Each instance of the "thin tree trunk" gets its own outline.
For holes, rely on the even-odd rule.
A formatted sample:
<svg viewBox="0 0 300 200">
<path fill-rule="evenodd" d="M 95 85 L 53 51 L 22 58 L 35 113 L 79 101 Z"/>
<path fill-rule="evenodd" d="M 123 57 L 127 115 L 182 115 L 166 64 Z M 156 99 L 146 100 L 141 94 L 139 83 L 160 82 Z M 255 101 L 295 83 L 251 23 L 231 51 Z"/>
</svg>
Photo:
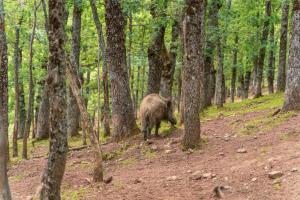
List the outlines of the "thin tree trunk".
<svg viewBox="0 0 300 200">
<path fill-rule="evenodd" d="M 17 157 L 18 155 L 18 145 L 17 140 L 20 122 L 19 115 L 20 105 L 19 98 L 19 92 L 20 88 L 19 81 L 19 70 L 20 66 L 19 59 L 19 43 L 20 33 L 20 29 L 23 19 L 23 14 L 19 20 L 18 24 L 15 29 L 15 39 L 14 58 L 14 62 L 15 70 L 14 68 L 15 82 L 15 109 L 14 122 L 13 141 L 13 157 Z"/>
<path fill-rule="evenodd" d="M 142 38 L 141 49 L 141 50 L 143 54 L 142 70 L 142 75 L 141 90 L 141 99 L 145 98 L 144 97 L 145 91 L 144 91 L 146 79 L 146 66 L 145 59 L 144 54 L 145 56 L 144 47 L 145 31 L 145 26 L 143 26 Z"/>
<path fill-rule="evenodd" d="M 72 65 L 77 73 L 78 76 L 80 76 L 79 70 L 80 54 L 80 46 L 81 40 L 80 36 L 81 32 L 81 26 L 82 4 L 82 0 L 74 0 L 73 16 L 72 29 L 72 55 L 71 57 Z M 67 116 L 68 114 L 68 127 L 67 131 L 69 136 L 74 137 L 79 135 L 80 113 L 75 97 L 73 96 L 70 87 L 69 90 L 69 98 Z M 79 88 L 80 86 L 83 83 L 80 83 Z"/>
<path fill-rule="evenodd" d="M 292 33 L 291 44 L 289 54 L 288 68 L 287 75 L 287 79 L 285 95 L 285 99 L 283 107 L 283 110 L 287 111 L 292 110 L 300 110 L 300 55 L 300 4 L 299 0 L 293 0 L 293 6 L 292 29 Z"/>
<path fill-rule="evenodd" d="M 158 8 L 158 4 L 157 0 L 156 1 L 152 1 L 151 6 L 151 14 L 153 18 L 153 20 L 158 21 L 158 23 L 155 27 L 150 44 L 148 48 L 148 60 L 149 64 L 148 81 L 148 85 L 147 94 L 155 93 L 159 93 L 160 91 L 161 76 L 162 70 L 162 66 L 164 65 L 164 61 L 162 56 L 165 44 L 164 45 L 165 28 L 166 30 L 165 23 L 165 16 L 166 18 L 165 10 L 167 6 L 167 0 L 163 0 L 160 4 L 163 5 L 162 8 Z"/>
<path fill-rule="evenodd" d="M 84 101 L 80 94 L 80 90 L 78 86 L 79 79 L 78 79 L 76 74 L 73 69 L 71 62 L 68 62 L 66 71 L 67 79 L 69 80 L 72 92 L 74 96 L 75 97 L 80 110 L 82 122 L 83 122 L 84 126 L 88 132 L 92 146 L 92 149 L 94 157 L 94 159 L 93 180 L 96 182 L 102 182 L 103 180 L 103 170 L 102 157 L 102 153 L 99 141 L 96 134 L 93 130 L 93 124 L 90 118 Z"/>
<path fill-rule="evenodd" d="M 270 32 L 270 46 L 269 55 L 268 78 L 268 89 L 270 94 L 274 93 L 274 83 L 275 65 L 275 57 L 274 53 L 275 47 L 274 36 L 275 32 L 274 28 L 275 30 L 274 24 L 272 24 Z"/>
<path fill-rule="evenodd" d="M 49 87 L 46 81 L 45 81 L 42 92 L 41 103 L 40 103 L 37 115 L 36 130 L 36 139 L 38 140 L 50 138 L 49 137 L 50 126 L 49 121 L 49 113 L 50 109 L 49 100 Z M 47 35 L 49 38 L 49 22 L 47 10 L 47 6 L 45 0 L 41 0 L 42 4 L 44 16 L 45 23 L 44 24 Z M 48 62 L 47 64 L 47 73 L 48 71 Z"/>
<path fill-rule="evenodd" d="M 269 32 L 269 28 L 271 12 L 271 2 L 270 0 L 266 0 L 265 11 L 265 20 L 264 24 L 263 29 L 261 40 L 261 44 L 259 52 L 257 70 L 256 77 L 255 92 L 254 97 L 257 98 L 262 96 L 262 89 L 263 75 L 264 63 L 266 51 L 266 46 L 268 39 Z"/>
<path fill-rule="evenodd" d="M 138 117 L 138 111 L 137 107 L 138 109 L 139 95 L 140 80 L 140 76 L 141 66 L 138 66 L 137 77 L 137 79 L 135 91 L 135 104 L 136 102 L 135 116 L 136 120 Z"/>
<path fill-rule="evenodd" d="M 237 70 L 237 62 L 238 46 L 238 42 L 239 40 L 238 35 L 236 35 L 235 40 L 235 46 L 233 58 L 232 74 L 231 81 L 231 101 L 233 104 L 236 92 L 236 86 Z"/>
<path fill-rule="evenodd" d="M 186 0 L 186 10 L 184 23 L 183 28 L 184 42 L 185 56 L 185 60 L 183 70 L 183 85 L 185 93 L 184 94 L 184 135 L 183 139 L 182 144 L 185 148 L 193 148 L 199 145 L 200 139 L 200 121 L 199 117 L 200 99 L 200 86 L 201 84 L 199 80 L 201 77 L 200 73 L 203 68 L 204 62 L 204 54 L 203 49 L 204 42 L 202 37 L 203 33 L 203 21 L 205 18 L 205 6 L 203 0 Z"/>
<path fill-rule="evenodd" d="M 110 118 L 109 113 L 110 115 L 109 104 L 109 93 L 108 74 L 107 60 L 105 42 L 102 29 L 102 25 L 99 19 L 97 8 L 95 4 L 95 0 L 90 0 L 90 3 L 92 11 L 94 22 L 97 30 L 98 40 L 98 45 L 100 49 L 102 54 L 103 64 L 102 76 L 103 84 L 104 99 L 103 108 L 103 120 L 104 132 L 104 136 L 109 136 L 110 134 Z"/>
<path fill-rule="evenodd" d="M 119 140 L 134 133 L 138 131 L 134 116 L 132 101 L 131 100 L 128 76 L 128 72 L 126 64 L 125 34 L 125 24 L 126 22 L 123 15 L 121 6 L 119 0 L 105 0 L 105 6 L 106 14 L 105 14 L 107 34 L 107 55 L 108 61 L 110 68 L 111 88 L 112 110 L 113 132 L 113 136 L 114 140 Z"/>
<path fill-rule="evenodd" d="M 239 79 L 240 86 L 242 93 L 242 99 L 245 99 L 245 83 L 244 74 L 242 73 L 241 72 L 238 79 Z"/>
<path fill-rule="evenodd" d="M 181 99 L 182 93 L 181 95 L 182 87 L 182 81 L 181 77 L 182 79 L 181 73 L 181 69 L 180 67 L 177 78 L 178 88 L 178 96 L 177 100 L 178 102 L 177 109 L 180 114 L 181 101 Z"/>
<path fill-rule="evenodd" d="M 223 68 L 224 62 L 223 48 L 221 43 L 221 39 L 220 38 L 218 42 L 217 43 L 218 64 L 218 67 L 216 81 L 215 101 L 216 106 L 219 108 L 223 107 L 223 100 L 222 96 L 223 86 Z"/>
<path fill-rule="evenodd" d="M 58 200 L 61 199 L 60 194 L 60 188 L 65 169 L 68 148 L 67 141 L 67 132 L 66 125 L 67 127 L 66 98 L 65 71 L 65 55 L 64 46 L 65 42 L 64 25 L 65 7 L 64 0 L 49 0 L 49 38 L 48 36 L 49 44 L 49 64 L 48 66 L 49 70 L 47 82 L 49 86 L 50 116 L 51 127 L 50 138 L 50 151 L 48 161 L 42 179 L 42 188 L 40 192 L 40 199 L 54 199 Z"/>
<path fill-rule="evenodd" d="M 246 71 L 244 83 L 243 97 L 244 99 L 248 99 L 249 94 L 249 90 L 251 77 L 251 71 Z"/>
<path fill-rule="evenodd" d="M 23 135 L 25 127 L 26 115 L 25 100 L 24 87 L 23 82 L 20 78 L 20 92 L 19 96 L 20 106 L 20 113 L 19 117 L 20 119 L 20 123 L 18 133 L 18 138 L 23 138 Z M 22 49 L 20 49 L 19 56 L 19 63 L 20 69 L 22 66 Z"/>
<path fill-rule="evenodd" d="M 0 0 L 0 76 L 0 133 L 0 199 L 7 200 L 11 200 L 11 195 L 9 186 L 7 173 L 8 149 L 8 59 L 7 50 L 6 35 L 5 30 L 4 9 L 3 0 Z"/>
<path fill-rule="evenodd" d="M 171 98 L 172 96 L 173 79 L 176 65 L 176 60 L 178 45 L 177 40 L 179 35 L 180 27 L 180 23 L 176 21 L 175 21 L 173 25 L 172 26 L 172 38 L 169 54 L 166 49 L 165 47 L 165 56 L 164 63 L 161 76 L 161 85 L 160 92 L 161 90 L 161 95 L 166 98 Z"/>
<path fill-rule="evenodd" d="M 22 157 L 23 159 L 27 159 L 28 158 L 27 151 L 27 140 L 30 133 L 31 121 L 32 116 L 32 112 L 34 97 L 34 90 L 33 71 L 33 44 L 35 36 L 36 28 L 36 26 L 37 10 L 40 4 L 38 6 L 36 0 L 34 2 L 34 15 L 32 29 L 29 46 L 29 88 L 28 103 L 26 119 L 25 127 L 23 137 L 23 148 Z"/>
<path fill-rule="evenodd" d="M 280 39 L 280 43 L 279 62 L 278 72 L 277 83 L 277 92 L 284 92 L 285 90 L 286 81 L 286 77 L 287 49 L 288 32 L 289 12 L 289 1 L 287 0 L 285 0 L 282 7 L 282 17 L 281 22 Z"/>
<path fill-rule="evenodd" d="M 88 102 L 90 94 L 90 80 L 91 76 L 90 78 L 91 72 L 90 74 L 90 70 L 89 68 L 87 72 L 86 85 L 86 92 L 85 105 L 87 109 L 88 107 Z M 87 144 L 86 137 L 86 131 L 87 133 L 86 127 L 84 127 L 82 135 L 83 143 L 83 145 L 86 145 Z M 99 120 L 101 119 L 98 119 L 98 123 L 97 136 L 99 137 L 100 134 L 99 129 L 100 125 L 100 121 Z M 84 125 L 85 124 L 81 125 L 84 126 Z M 99 86 L 100 88 L 100 85 Z"/>
</svg>

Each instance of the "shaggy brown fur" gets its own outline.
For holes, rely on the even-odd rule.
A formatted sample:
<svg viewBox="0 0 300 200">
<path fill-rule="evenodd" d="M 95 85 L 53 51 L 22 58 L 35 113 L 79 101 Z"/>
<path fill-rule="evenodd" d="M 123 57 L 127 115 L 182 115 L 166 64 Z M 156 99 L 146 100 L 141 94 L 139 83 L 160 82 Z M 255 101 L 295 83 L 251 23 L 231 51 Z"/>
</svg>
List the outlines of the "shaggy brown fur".
<svg viewBox="0 0 300 200">
<path fill-rule="evenodd" d="M 164 120 L 169 121 L 172 125 L 176 124 L 176 120 L 173 115 L 172 109 L 172 105 L 171 100 L 169 100 L 157 94 L 150 94 L 145 97 L 142 101 L 141 105 L 140 106 L 139 117 L 141 122 L 142 128 L 142 130 L 144 134 L 144 138 L 146 141 L 151 134 L 151 131 L 154 126 L 156 127 L 155 134 L 157 137 L 158 135 L 158 130 L 160 126 L 161 121 Z"/>
</svg>

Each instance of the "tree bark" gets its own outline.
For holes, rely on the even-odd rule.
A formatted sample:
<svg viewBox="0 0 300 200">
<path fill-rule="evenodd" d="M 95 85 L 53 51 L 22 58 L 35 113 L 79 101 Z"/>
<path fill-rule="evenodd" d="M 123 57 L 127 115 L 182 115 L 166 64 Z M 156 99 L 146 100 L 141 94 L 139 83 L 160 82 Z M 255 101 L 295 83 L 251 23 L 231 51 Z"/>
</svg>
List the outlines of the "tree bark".
<svg viewBox="0 0 300 200">
<path fill-rule="evenodd" d="M 161 77 L 161 82 L 160 93 L 163 97 L 168 98 L 172 98 L 172 94 L 173 80 L 176 64 L 176 60 L 178 44 L 177 41 L 179 35 L 180 23 L 176 21 L 175 21 L 173 25 L 172 26 L 172 39 L 170 48 L 170 52 L 167 52 L 166 48 L 164 46 L 164 58 L 165 56 Z"/>
<path fill-rule="evenodd" d="M 7 46 L 5 28 L 4 9 L 3 0 L 0 0 L 0 199 L 7 200 L 11 200 L 11 195 L 9 186 L 7 173 L 8 147 L 8 63 Z"/>
<path fill-rule="evenodd" d="M 33 45 L 35 36 L 36 28 L 37 10 L 39 6 L 35 0 L 34 3 L 34 16 L 33 21 L 32 30 L 30 38 L 29 47 L 29 86 L 28 103 L 26 119 L 25 127 L 23 137 L 23 148 L 22 157 L 23 159 L 27 159 L 28 158 L 27 153 L 27 140 L 30 133 L 31 122 L 32 118 L 32 113 L 34 97 L 34 90 L 33 71 Z"/>
<path fill-rule="evenodd" d="M 233 58 L 232 74 L 231 81 L 231 94 L 230 92 L 231 97 L 231 101 L 233 104 L 235 96 L 236 92 L 236 86 L 237 70 L 237 61 L 238 47 L 238 43 L 239 39 L 237 35 L 236 34 L 235 41 L 235 46 Z"/>
<path fill-rule="evenodd" d="M 261 40 L 261 44 L 259 52 L 257 70 L 256 77 L 255 92 L 254 97 L 257 98 L 262 96 L 262 89 L 263 75 L 264 63 L 266 51 L 266 46 L 268 40 L 269 30 L 270 19 L 271 13 L 271 2 L 270 0 L 266 0 L 265 11 L 265 18 L 262 35 Z"/>
<path fill-rule="evenodd" d="M 64 28 L 65 4 L 64 0 L 49 0 L 49 38 L 48 36 L 49 44 L 49 64 L 48 66 L 49 70 L 47 82 L 49 86 L 50 108 L 50 120 L 51 124 L 50 141 L 50 151 L 48 161 L 42 179 L 42 188 L 40 192 L 40 199 L 54 199 L 58 200 L 61 199 L 60 194 L 60 188 L 65 169 L 68 148 L 67 143 L 67 129 L 66 96 L 65 73 L 65 58 L 64 43 L 65 37 Z"/>
<path fill-rule="evenodd" d="M 289 54 L 287 77 L 285 96 L 285 99 L 283 109 L 284 111 L 295 110 L 300 110 L 300 56 L 299 58 L 300 52 L 300 4 L 299 0 L 294 0 L 293 2 L 293 6 L 292 29 L 292 33 L 291 44 Z"/>
<path fill-rule="evenodd" d="M 270 32 L 270 48 L 269 52 L 268 75 L 268 86 L 269 94 L 270 94 L 274 93 L 274 83 L 275 65 L 275 57 L 274 53 L 275 47 L 274 36 L 275 32 L 274 28 L 275 30 L 274 24 L 272 24 Z"/>
<path fill-rule="evenodd" d="M 203 68 L 204 63 L 203 40 L 202 36 L 204 30 L 202 30 L 203 26 L 203 21 L 205 17 L 204 11 L 205 7 L 203 0 L 186 0 L 186 9 L 185 18 L 183 26 L 184 46 L 185 55 L 184 60 L 185 60 L 183 68 L 183 85 L 185 93 L 184 94 L 184 136 L 182 141 L 182 145 L 186 148 L 193 148 L 199 145 L 200 139 L 200 121 L 199 117 L 200 99 L 200 81 L 201 75 L 200 73 Z"/>
<path fill-rule="evenodd" d="M 67 79 L 69 80 L 72 92 L 74 96 L 75 97 L 80 110 L 81 117 L 83 125 L 83 127 L 85 127 L 89 134 L 90 139 L 92 146 L 92 150 L 94 157 L 94 159 L 93 180 L 96 182 L 102 182 L 103 180 L 103 172 L 102 157 L 102 153 L 99 141 L 96 133 L 93 129 L 93 124 L 91 120 L 87 111 L 87 108 L 83 99 L 80 94 L 80 90 L 78 86 L 79 79 L 76 77 L 78 77 L 74 71 L 71 62 L 68 62 L 66 71 Z"/>
<path fill-rule="evenodd" d="M 74 69 L 78 76 L 80 76 L 79 70 L 80 54 L 80 46 L 81 40 L 80 36 L 81 32 L 81 26 L 82 4 L 82 0 L 74 0 L 73 16 L 72 29 L 72 54 L 71 59 L 72 65 Z M 80 113 L 75 97 L 73 96 L 70 87 L 69 90 L 69 98 L 67 114 L 68 118 L 68 127 L 67 131 L 69 136 L 74 137 L 79 135 Z M 79 87 L 81 87 L 81 83 L 80 83 Z"/>
<path fill-rule="evenodd" d="M 162 8 L 159 7 L 157 0 L 153 0 L 151 4 L 151 14 L 153 18 L 153 20 L 157 22 L 148 48 L 148 58 L 149 66 L 148 79 L 148 83 L 147 94 L 155 93 L 159 93 L 160 91 L 161 76 L 162 72 L 162 67 L 164 64 L 163 56 L 162 56 L 165 46 L 164 39 L 166 26 L 165 25 L 166 15 L 165 10 L 167 6 L 167 0 L 163 0 L 160 4 L 163 4 Z"/>
<path fill-rule="evenodd" d="M 105 0 L 105 6 L 106 14 L 105 12 L 107 39 L 107 53 L 108 63 L 110 67 L 111 92 L 112 106 L 113 135 L 114 140 L 119 140 L 134 133 L 138 131 L 138 129 L 135 121 L 133 107 L 130 92 L 128 76 L 128 72 L 126 64 L 125 34 L 124 30 L 125 28 L 125 21 L 120 3 L 118 0 Z"/>
<path fill-rule="evenodd" d="M 250 84 L 251 78 L 251 71 L 246 71 L 244 83 L 243 98 L 244 99 L 248 99 L 249 91 Z"/>
<path fill-rule="evenodd" d="M 17 141 L 19 128 L 20 123 L 19 112 L 20 108 L 19 95 L 20 86 L 19 81 L 19 70 L 20 66 L 19 57 L 19 46 L 20 32 L 20 28 L 23 21 L 23 14 L 19 20 L 18 24 L 15 29 L 15 39 L 14 58 L 14 63 L 15 69 L 14 67 L 15 85 L 15 110 L 14 121 L 13 140 L 13 157 L 17 157 L 18 155 L 18 145 Z"/>
<path fill-rule="evenodd" d="M 38 114 L 37 127 L 36 139 L 38 140 L 45 139 L 49 138 L 50 126 L 49 121 L 49 117 L 50 113 L 49 112 L 50 108 L 49 101 L 49 85 L 45 82 L 42 94 L 42 99 L 40 105 Z"/>
<path fill-rule="evenodd" d="M 103 120 L 104 132 L 104 136 L 109 136 L 110 134 L 110 118 L 109 113 L 110 115 L 109 104 L 109 93 L 108 74 L 107 59 L 105 42 L 102 29 L 102 25 L 99 19 L 97 8 L 95 4 L 95 0 L 90 0 L 90 3 L 92 11 L 94 22 L 97 30 L 98 40 L 98 45 L 100 50 L 101 50 L 103 62 L 102 78 L 103 82 L 104 101 L 103 106 Z"/>
<path fill-rule="evenodd" d="M 215 83 L 216 77 L 215 79 L 214 58 L 214 53 L 216 45 L 216 37 L 218 26 L 218 14 L 219 8 L 220 6 L 218 1 L 215 0 L 211 2 L 211 3 L 208 7 L 208 15 L 207 20 L 208 30 L 206 42 L 205 55 L 204 75 L 205 79 L 203 80 L 204 84 L 203 88 L 204 90 L 201 95 L 205 97 L 205 104 L 203 107 L 205 108 L 212 105 L 212 99 L 214 98 L 215 92 Z"/>
<path fill-rule="evenodd" d="M 240 86 L 242 93 L 242 99 L 245 99 L 245 83 L 244 74 L 242 73 L 241 72 L 238 79 L 239 79 Z"/>
<path fill-rule="evenodd" d="M 217 40 L 217 45 L 218 63 L 218 67 L 216 81 L 215 99 L 215 103 L 218 109 L 219 108 L 223 107 L 223 77 L 224 69 L 223 71 L 224 59 L 223 48 L 221 43 L 221 39 L 220 38 L 218 42 Z"/>
<path fill-rule="evenodd" d="M 287 48 L 288 32 L 289 12 L 289 1 L 287 0 L 285 0 L 282 7 L 282 16 L 281 23 L 280 38 L 280 42 L 279 61 L 278 73 L 277 82 L 277 92 L 283 92 L 285 91 L 286 79 L 286 73 L 287 53 Z"/>
<path fill-rule="evenodd" d="M 49 100 L 49 86 L 48 86 L 46 81 L 45 81 L 42 92 L 41 103 L 40 103 L 37 115 L 36 130 L 36 139 L 38 140 L 45 139 L 49 138 L 50 127 L 49 120 L 49 113 L 50 109 Z M 42 4 L 44 16 L 45 23 L 44 24 L 47 35 L 49 38 L 49 22 L 47 10 L 47 6 L 45 0 L 41 0 Z M 47 64 L 47 73 L 48 71 L 48 62 Z"/>
</svg>

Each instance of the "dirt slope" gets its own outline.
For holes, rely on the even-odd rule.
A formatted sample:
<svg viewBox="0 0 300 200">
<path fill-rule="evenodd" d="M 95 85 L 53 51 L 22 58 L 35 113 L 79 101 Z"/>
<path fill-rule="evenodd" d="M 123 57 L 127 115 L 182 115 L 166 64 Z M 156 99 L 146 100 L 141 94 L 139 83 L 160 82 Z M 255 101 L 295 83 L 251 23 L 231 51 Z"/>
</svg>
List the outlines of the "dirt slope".
<svg viewBox="0 0 300 200">
<path fill-rule="evenodd" d="M 91 167 L 92 157 L 88 149 L 70 152 L 62 188 L 63 199 L 136 200 L 192 200 L 215 199 L 213 189 L 217 186 L 225 186 L 223 199 L 234 200 L 300 200 L 300 115 L 295 113 L 280 123 L 276 120 L 268 122 L 268 129 L 264 129 L 266 122 L 259 123 L 253 133 L 248 121 L 263 121 L 268 118 L 272 118 L 269 111 L 256 111 L 256 112 L 219 118 L 202 123 L 202 135 L 204 141 L 201 149 L 193 152 L 184 152 L 180 150 L 180 139 L 182 132 L 178 130 L 164 137 L 153 139 L 154 144 L 148 145 L 141 144 L 142 139 L 141 135 L 126 142 L 118 144 L 111 143 L 104 146 L 105 152 L 110 152 L 105 156 L 112 159 L 105 161 L 106 176 L 112 176 L 113 180 L 109 185 L 91 183 Z M 21 161 L 9 169 L 10 183 L 14 199 L 21 200 L 33 195 L 41 180 L 41 174 L 47 158 L 43 157 L 25 161 Z M 284 176 L 275 180 L 269 178 L 268 173 L 273 171 L 281 171 Z M 47 147 L 33 150 L 36 155 L 43 155 L 47 151 Z M 240 130 L 247 130 L 247 136 Z M 241 154 L 237 151 L 247 151 Z"/>
</svg>

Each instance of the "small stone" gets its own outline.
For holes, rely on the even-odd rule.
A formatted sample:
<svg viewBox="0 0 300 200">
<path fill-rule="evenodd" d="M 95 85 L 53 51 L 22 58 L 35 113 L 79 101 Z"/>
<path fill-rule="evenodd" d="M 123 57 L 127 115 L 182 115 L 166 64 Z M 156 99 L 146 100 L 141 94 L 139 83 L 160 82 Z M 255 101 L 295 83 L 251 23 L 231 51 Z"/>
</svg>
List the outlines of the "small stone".
<svg viewBox="0 0 300 200">
<path fill-rule="evenodd" d="M 212 178 L 216 178 L 217 175 L 216 174 L 212 174 L 211 177 Z"/>
<path fill-rule="evenodd" d="M 134 184 L 137 184 L 142 182 L 143 181 L 139 178 L 138 178 L 134 180 Z"/>
<path fill-rule="evenodd" d="M 273 185 L 280 184 L 282 183 L 282 180 L 281 179 L 277 179 L 272 182 Z"/>
<path fill-rule="evenodd" d="M 225 188 L 223 189 L 227 190 L 231 190 L 232 188 L 232 187 L 227 185 L 223 187 Z"/>
<path fill-rule="evenodd" d="M 200 171 L 198 171 L 194 172 L 191 176 L 190 179 L 194 180 L 198 180 L 202 178 L 202 175 Z"/>
<path fill-rule="evenodd" d="M 245 148 L 241 148 L 237 150 L 237 153 L 247 153 L 247 150 Z"/>
<path fill-rule="evenodd" d="M 205 173 L 201 176 L 204 178 L 208 179 L 212 177 L 212 173 Z"/>
<path fill-rule="evenodd" d="M 298 172 L 298 169 L 296 168 L 294 168 L 290 171 L 293 172 Z"/>
<path fill-rule="evenodd" d="M 158 149 L 157 145 L 153 145 L 149 148 L 153 151 L 157 151 Z"/>
<path fill-rule="evenodd" d="M 173 181 L 178 179 L 178 177 L 176 176 L 169 176 L 171 177 L 167 177 L 167 181 Z"/>
<path fill-rule="evenodd" d="M 187 173 L 192 173 L 192 170 L 188 170 Z"/>
<path fill-rule="evenodd" d="M 279 178 L 283 176 L 283 173 L 280 171 L 273 171 L 269 173 L 268 172 L 268 177 L 271 179 L 275 179 Z"/>
<path fill-rule="evenodd" d="M 224 138 L 224 141 L 229 141 L 231 139 L 228 138 Z"/>
<path fill-rule="evenodd" d="M 186 154 L 191 154 L 195 151 L 192 149 L 188 149 L 186 152 Z"/>
<path fill-rule="evenodd" d="M 252 178 L 251 181 L 254 182 L 258 179 L 256 178 Z"/>
<path fill-rule="evenodd" d="M 166 150 L 165 151 L 166 154 L 170 154 L 174 152 L 173 150 L 168 149 Z"/>
<path fill-rule="evenodd" d="M 222 152 L 219 153 L 220 156 L 224 156 L 225 154 Z"/>
<path fill-rule="evenodd" d="M 106 184 L 107 184 L 111 183 L 113 179 L 113 177 L 111 176 L 107 178 L 102 181 Z"/>
<path fill-rule="evenodd" d="M 254 139 L 258 139 L 258 138 L 255 134 Z"/>
</svg>

